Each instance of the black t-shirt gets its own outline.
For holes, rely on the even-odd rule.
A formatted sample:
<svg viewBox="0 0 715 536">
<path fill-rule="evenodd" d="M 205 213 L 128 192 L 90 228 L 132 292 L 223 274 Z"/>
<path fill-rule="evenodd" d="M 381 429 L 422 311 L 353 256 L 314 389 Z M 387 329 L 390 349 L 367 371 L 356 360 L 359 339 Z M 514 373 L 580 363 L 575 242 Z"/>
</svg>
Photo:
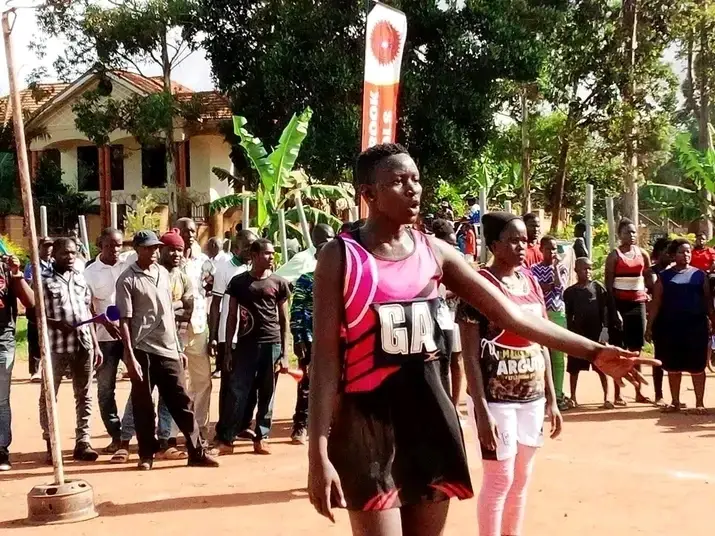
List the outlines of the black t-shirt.
<svg viewBox="0 0 715 536">
<path fill-rule="evenodd" d="M 233 277 L 226 290 L 227 294 L 237 300 L 240 306 L 239 313 L 238 338 L 241 342 L 264 343 L 277 343 L 281 342 L 278 308 L 289 296 L 289 287 L 288 282 L 279 276 L 272 274 L 264 279 L 256 279 L 248 271 Z"/>
<path fill-rule="evenodd" d="M 564 291 L 563 297 L 566 309 L 567 328 L 571 331 L 597 342 L 604 325 L 607 323 L 607 291 L 599 282 L 591 281 L 587 286 L 583 287 L 576 285 L 571 286 Z"/>
<path fill-rule="evenodd" d="M 7 332 L 14 333 L 16 316 L 17 316 L 17 300 L 10 286 L 10 280 L 11 276 L 8 267 L 5 263 L 0 263 L 0 335 Z"/>
</svg>

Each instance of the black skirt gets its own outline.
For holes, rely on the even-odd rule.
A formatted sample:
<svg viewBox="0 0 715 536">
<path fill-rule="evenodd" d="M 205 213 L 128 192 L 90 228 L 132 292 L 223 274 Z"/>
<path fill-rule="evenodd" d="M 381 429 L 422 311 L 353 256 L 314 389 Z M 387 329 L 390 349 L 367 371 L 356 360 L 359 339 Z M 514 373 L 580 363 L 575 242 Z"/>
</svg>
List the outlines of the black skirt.
<svg viewBox="0 0 715 536">
<path fill-rule="evenodd" d="M 458 415 L 443 385 L 438 361 L 415 361 L 405 364 L 373 391 L 362 393 L 344 393 L 340 397 L 329 437 L 329 456 L 340 477 L 348 509 L 355 511 L 383 510 L 427 502 L 437 502 L 454 498 L 465 499 L 474 497 Z"/>
<path fill-rule="evenodd" d="M 684 372 L 697 374 L 703 372 L 706 366 L 709 340 L 708 318 L 704 315 L 684 315 L 659 315 L 653 326 L 653 334 L 655 353 L 655 358 L 662 361 L 664 370 L 671 372 Z"/>
</svg>

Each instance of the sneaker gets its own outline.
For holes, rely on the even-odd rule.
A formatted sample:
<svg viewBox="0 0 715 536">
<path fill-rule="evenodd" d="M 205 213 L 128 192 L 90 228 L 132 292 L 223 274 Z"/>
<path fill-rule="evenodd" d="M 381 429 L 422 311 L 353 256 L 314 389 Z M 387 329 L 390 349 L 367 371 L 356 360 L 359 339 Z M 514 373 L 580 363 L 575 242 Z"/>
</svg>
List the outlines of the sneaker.
<svg viewBox="0 0 715 536">
<path fill-rule="evenodd" d="M 305 445 L 307 442 L 307 432 L 304 426 L 298 426 L 300 427 L 295 427 L 293 431 L 291 436 L 292 444 L 297 445 Z"/>
<path fill-rule="evenodd" d="M 137 466 L 138 469 L 142 471 L 148 471 L 152 469 L 153 465 L 153 459 L 151 458 L 141 458 Z"/>
<path fill-rule="evenodd" d="M 77 461 L 93 462 L 97 460 L 99 454 L 92 448 L 88 442 L 80 442 L 76 444 L 73 454 L 73 459 Z"/>
<path fill-rule="evenodd" d="M 254 431 L 250 429 L 246 429 L 246 430 L 241 431 L 237 436 L 238 439 L 254 441 L 256 437 L 256 435 Z"/>
<path fill-rule="evenodd" d="M 10 471 L 12 467 L 10 461 L 9 453 L 7 448 L 0 448 L 0 472 Z"/>
<path fill-rule="evenodd" d="M 121 447 L 121 443 L 119 439 L 112 439 L 111 443 L 104 448 L 103 451 L 104 454 L 113 454 L 117 452 Z"/>
<path fill-rule="evenodd" d="M 187 465 L 191 467 L 208 467 L 215 468 L 220 466 L 219 461 L 208 453 L 204 452 L 202 454 L 194 458 L 189 457 L 188 463 Z"/>
<path fill-rule="evenodd" d="M 270 455 L 271 451 L 268 443 L 264 440 L 258 440 L 254 442 L 254 453 L 261 455 Z"/>
<path fill-rule="evenodd" d="M 30 382 L 33 383 L 41 383 L 41 378 L 40 374 L 36 372 L 37 373 L 32 374 L 30 378 Z"/>
</svg>

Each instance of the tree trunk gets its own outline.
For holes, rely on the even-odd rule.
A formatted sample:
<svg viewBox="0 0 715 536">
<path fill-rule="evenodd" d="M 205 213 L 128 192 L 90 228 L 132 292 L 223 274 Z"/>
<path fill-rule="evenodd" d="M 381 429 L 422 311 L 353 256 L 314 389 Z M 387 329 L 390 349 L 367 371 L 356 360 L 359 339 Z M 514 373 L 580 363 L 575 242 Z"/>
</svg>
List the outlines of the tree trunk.
<svg viewBox="0 0 715 536">
<path fill-rule="evenodd" d="M 698 120 L 699 126 L 699 149 L 704 152 L 714 149 L 710 130 L 710 103 L 708 70 L 711 60 L 708 39 L 708 29 L 706 21 L 707 17 L 708 0 L 702 0 L 702 8 L 700 24 L 700 52 L 698 74 L 698 82 L 700 97 Z M 704 187 L 701 191 L 701 209 L 705 219 L 705 229 L 709 240 L 713 237 L 712 209 L 712 194 Z"/>
<path fill-rule="evenodd" d="M 559 231 L 561 227 L 561 221 L 560 214 L 561 212 L 566 179 L 568 156 L 570 148 L 570 131 L 569 120 L 567 120 L 566 133 L 561 137 L 558 163 L 551 203 L 552 216 L 551 219 L 551 233 Z"/>
<path fill-rule="evenodd" d="M 521 96 L 521 107 L 522 115 L 521 119 L 522 135 L 522 157 L 521 168 L 523 195 L 522 196 L 522 213 L 528 213 L 532 211 L 530 184 L 531 168 L 531 156 L 528 121 L 529 117 L 527 87 L 523 86 Z"/>
<path fill-rule="evenodd" d="M 623 211 L 625 216 L 632 220 L 637 229 L 639 224 L 638 203 L 638 161 L 635 144 L 636 129 L 634 124 L 635 104 L 634 98 L 636 90 L 635 83 L 635 56 L 637 44 L 637 0 L 622 0 L 624 34 L 626 42 L 625 48 L 626 52 L 627 77 L 622 91 L 624 101 L 626 105 L 626 117 L 624 122 L 625 152 L 624 150 L 625 170 L 624 180 L 625 190 L 623 194 Z"/>
<path fill-rule="evenodd" d="M 173 112 L 170 116 L 165 133 L 165 143 L 167 167 L 169 168 L 169 175 L 167 183 L 167 191 L 169 199 L 169 214 L 172 224 L 179 216 L 178 190 L 177 185 L 178 172 L 177 169 L 178 163 L 177 148 L 174 139 L 174 130 Z M 161 55 L 164 92 L 172 96 L 171 73 L 171 61 L 170 63 L 166 33 L 161 37 Z"/>
</svg>

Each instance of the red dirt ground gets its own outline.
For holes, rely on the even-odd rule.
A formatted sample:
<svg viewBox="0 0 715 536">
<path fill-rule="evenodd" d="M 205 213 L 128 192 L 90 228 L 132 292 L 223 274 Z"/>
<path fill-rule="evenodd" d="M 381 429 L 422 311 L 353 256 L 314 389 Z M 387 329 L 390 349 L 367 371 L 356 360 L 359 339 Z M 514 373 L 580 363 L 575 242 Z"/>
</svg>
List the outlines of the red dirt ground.
<svg viewBox="0 0 715 536">
<path fill-rule="evenodd" d="M 141 474 L 135 470 L 136 457 L 128 466 L 110 466 L 105 455 L 96 464 L 82 465 L 68 461 L 67 476 L 86 479 L 94 488 L 99 518 L 84 523 L 50 527 L 28 527 L 21 522 L 26 516 L 26 495 L 34 485 L 51 482 L 51 469 L 43 465 L 44 449 L 37 418 L 39 387 L 20 378 L 12 385 L 14 471 L 0 475 L 0 531 L 4 534 L 111 535 L 128 534 L 242 534 L 279 535 L 350 534 L 347 516 L 341 511 L 334 526 L 314 513 L 304 492 L 307 470 L 306 448 L 288 445 L 289 424 L 295 397 L 295 383 L 282 377 L 278 391 L 272 457 L 253 456 L 249 444 L 242 444 L 235 455 L 223 458 L 220 469 L 187 468 L 180 462 L 157 462 L 153 471 Z M 539 454 L 530 493 L 525 534 L 558 536 L 647 535 L 686 534 L 690 536 L 711 535 L 712 527 L 706 516 L 715 496 L 715 470 L 711 462 L 715 445 L 714 416 L 662 415 L 654 407 L 636 406 L 606 412 L 595 409 L 600 396 L 597 378 L 593 373 L 583 376 L 580 399 L 587 407 L 568 413 L 563 437 L 547 444 Z M 475 499 L 452 504 L 446 535 L 476 535 Z M 66 454 L 70 453 L 74 425 L 71 384 L 64 382 L 60 392 L 62 442 Z M 466 433 L 475 488 L 479 486 L 481 467 L 470 428 Z M 97 412 L 92 424 L 94 447 L 103 447 L 108 441 Z M 125 401 L 130 383 L 121 382 L 118 388 L 118 399 Z M 218 385 L 215 381 L 212 414 L 216 418 Z M 693 406 L 692 390 L 684 393 L 684 401 Z M 712 377 L 707 387 L 715 389 Z M 715 405 L 715 397 L 710 395 L 710 405 Z"/>
</svg>

